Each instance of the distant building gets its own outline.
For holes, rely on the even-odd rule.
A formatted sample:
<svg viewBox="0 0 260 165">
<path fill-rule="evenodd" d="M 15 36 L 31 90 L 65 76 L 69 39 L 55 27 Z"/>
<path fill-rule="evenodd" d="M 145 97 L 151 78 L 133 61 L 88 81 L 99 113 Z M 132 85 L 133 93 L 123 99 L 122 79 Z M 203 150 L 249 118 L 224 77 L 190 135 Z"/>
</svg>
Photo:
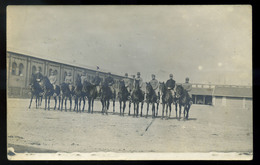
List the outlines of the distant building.
<svg viewBox="0 0 260 165">
<path fill-rule="evenodd" d="M 193 103 L 196 104 L 210 105 L 217 106 L 223 106 L 237 108 L 242 108 L 251 109 L 252 107 L 252 87 L 250 86 L 227 85 L 217 85 L 197 84 L 193 84 L 193 88 L 191 92 L 193 99 Z"/>
<path fill-rule="evenodd" d="M 64 80 L 68 73 L 70 71 L 73 77 L 74 84 L 77 76 L 80 75 L 80 77 L 85 70 L 87 73 L 88 79 L 91 80 L 94 78 L 96 70 L 90 69 L 83 66 L 75 65 L 68 62 L 67 63 L 56 61 L 52 59 L 45 59 L 33 56 L 34 55 L 27 55 L 19 53 L 7 51 L 7 73 L 8 95 L 10 97 L 23 97 L 28 98 L 30 90 L 29 85 L 32 74 L 36 72 L 36 69 L 39 69 L 42 74 L 49 77 L 51 72 L 54 71 L 54 73 L 57 77 L 57 84 L 61 84 Z M 113 74 L 112 75 L 115 81 L 114 87 L 118 92 L 119 85 L 119 81 L 125 77 Z M 107 75 L 107 73 L 103 71 L 99 71 L 102 83 Z"/>
</svg>

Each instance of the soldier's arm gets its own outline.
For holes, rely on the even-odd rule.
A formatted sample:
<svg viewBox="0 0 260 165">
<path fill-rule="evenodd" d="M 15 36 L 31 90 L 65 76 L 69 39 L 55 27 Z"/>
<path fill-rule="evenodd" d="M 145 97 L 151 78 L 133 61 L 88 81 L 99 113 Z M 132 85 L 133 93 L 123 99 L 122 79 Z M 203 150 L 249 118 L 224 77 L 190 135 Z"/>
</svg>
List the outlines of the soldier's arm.
<svg viewBox="0 0 260 165">
<path fill-rule="evenodd" d="M 188 85 L 187 89 L 186 89 L 189 93 L 192 89 L 192 85 Z"/>
</svg>

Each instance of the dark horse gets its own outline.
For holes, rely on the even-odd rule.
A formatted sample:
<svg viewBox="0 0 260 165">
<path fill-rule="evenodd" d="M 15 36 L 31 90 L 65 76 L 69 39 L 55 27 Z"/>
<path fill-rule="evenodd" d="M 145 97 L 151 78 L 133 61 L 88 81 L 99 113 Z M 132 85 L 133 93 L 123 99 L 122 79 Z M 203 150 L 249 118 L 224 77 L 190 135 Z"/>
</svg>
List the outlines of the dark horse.
<svg viewBox="0 0 260 165">
<path fill-rule="evenodd" d="M 147 108 L 147 112 L 146 117 L 148 116 L 149 106 L 149 104 L 152 104 L 152 117 L 155 118 L 153 117 L 158 116 L 155 113 L 155 103 L 157 103 L 157 113 L 158 115 L 158 106 L 159 104 L 157 100 L 158 100 L 158 98 L 155 91 L 152 87 L 150 83 L 146 83 L 146 96 Z"/>
<path fill-rule="evenodd" d="M 55 109 L 56 111 L 57 103 L 57 97 L 59 101 L 58 111 L 60 108 L 60 98 L 61 100 L 60 95 L 60 86 L 56 85 L 53 85 L 54 92 L 53 97 L 55 101 L 54 111 Z"/>
<path fill-rule="evenodd" d="M 124 81 L 120 80 L 119 83 L 119 88 L 118 97 L 120 105 L 120 116 L 121 114 L 121 110 L 123 111 L 122 114 L 124 116 L 125 109 L 126 105 L 126 101 L 127 101 L 130 94 L 125 86 L 125 85 Z M 123 102 L 123 106 L 122 108 L 122 104 Z"/>
<path fill-rule="evenodd" d="M 96 86 L 97 85 L 94 85 L 87 81 L 86 80 L 83 84 L 83 91 L 87 97 L 88 101 L 88 113 L 91 113 L 89 112 L 93 113 L 94 101 L 97 97 L 98 96 L 98 92 Z"/>
<path fill-rule="evenodd" d="M 164 117 L 164 110 L 167 112 L 166 113 L 166 119 L 168 119 L 168 107 L 170 111 L 169 112 L 169 117 L 170 119 L 171 111 L 171 104 L 173 103 L 174 99 L 174 98 L 171 91 L 168 89 L 167 88 L 165 83 L 163 82 L 164 83 L 160 83 L 160 90 L 162 94 L 162 115 L 161 119 L 165 118 Z M 165 108 L 165 107 L 166 105 L 166 111 Z"/>
<path fill-rule="evenodd" d="M 135 81 L 134 85 L 135 84 L 131 97 L 131 102 L 133 102 L 134 106 L 134 115 L 133 117 L 135 117 L 135 116 L 138 117 L 139 111 L 139 103 L 141 103 L 141 117 L 142 115 L 143 105 L 144 97 L 144 93 L 140 88 L 139 84 L 139 80 L 133 80 Z M 129 116 L 130 114 L 130 108 L 129 110 Z"/>
<path fill-rule="evenodd" d="M 61 110 L 62 112 L 63 108 L 63 102 L 65 99 L 65 111 L 67 111 L 67 105 L 66 107 L 67 103 L 67 99 L 69 99 L 70 103 L 70 110 L 71 112 L 72 103 L 72 99 L 74 88 L 72 85 L 69 85 L 63 82 L 61 85 L 61 100 L 62 98 L 61 107 L 60 111 Z"/>
<path fill-rule="evenodd" d="M 76 113 L 81 112 L 81 99 L 83 99 L 83 106 L 82 111 L 84 111 L 85 103 L 85 97 L 84 99 L 85 95 L 82 93 L 85 93 L 81 90 L 83 90 L 83 85 L 81 84 L 81 80 L 79 75 L 78 74 L 76 81 L 74 90 L 73 95 L 74 93 L 75 102 L 74 111 L 78 112 Z"/>
<path fill-rule="evenodd" d="M 177 85 L 176 88 L 176 101 L 175 105 L 176 113 L 176 119 L 177 117 L 179 121 L 181 117 L 181 108 L 183 105 L 184 109 L 184 119 L 188 119 L 189 111 L 190 107 L 192 103 L 191 98 L 187 92 L 183 87 L 182 85 Z M 177 110 L 179 104 L 179 119 L 177 116 Z"/>
<path fill-rule="evenodd" d="M 47 107 L 47 103 L 48 105 L 48 110 L 50 110 L 50 99 L 52 95 L 53 97 L 54 91 L 53 85 L 52 85 L 47 77 L 48 76 L 43 76 L 42 82 L 44 91 L 45 103 L 45 111 Z"/>
<path fill-rule="evenodd" d="M 114 100 L 113 101 L 113 114 L 115 111 L 115 99 L 116 95 L 114 90 L 113 92 L 108 85 L 109 84 L 103 84 L 101 87 L 100 100 L 101 98 L 102 108 L 102 114 L 106 113 L 106 115 L 108 110 L 109 110 L 110 99 Z"/>
<path fill-rule="evenodd" d="M 36 103 L 36 109 L 39 107 L 40 103 L 40 98 L 43 92 L 43 90 L 39 83 L 40 82 L 35 81 L 37 80 L 33 78 L 31 80 L 30 88 L 31 92 L 30 90 L 31 96 L 31 101 L 30 99 L 29 109 L 31 108 L 31 104 L 34 96 L 35 96 L 36 100 L 35 99 Z"/>
</svg>

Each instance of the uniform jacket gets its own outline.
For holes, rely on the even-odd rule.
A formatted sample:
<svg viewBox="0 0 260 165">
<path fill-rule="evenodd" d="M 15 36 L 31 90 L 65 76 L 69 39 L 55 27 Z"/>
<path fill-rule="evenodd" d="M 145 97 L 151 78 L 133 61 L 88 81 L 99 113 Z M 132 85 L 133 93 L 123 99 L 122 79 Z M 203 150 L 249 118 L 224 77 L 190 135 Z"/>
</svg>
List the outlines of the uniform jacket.
<svg viewBox="0 0 260 165">
<path fill-rule="evenodd" d="M 169 79 L 168 81 L 167 79 L 166 86 L 168 88 L 174 89 L 175 85 L 175 80 L 171 79 Z"/>
</svg>

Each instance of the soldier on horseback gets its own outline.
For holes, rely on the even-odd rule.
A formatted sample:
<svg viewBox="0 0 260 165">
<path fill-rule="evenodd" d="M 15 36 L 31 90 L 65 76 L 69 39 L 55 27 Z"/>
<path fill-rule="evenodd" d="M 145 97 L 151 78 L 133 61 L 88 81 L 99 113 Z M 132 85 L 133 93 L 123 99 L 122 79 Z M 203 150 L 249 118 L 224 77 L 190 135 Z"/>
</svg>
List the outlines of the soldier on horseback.
<svg viewBox="0 0 260 165">
<path fill-rule="evenodd" d="M 125 86 L 126 87 L 128 92 L 131 93 L 131 81 L 128 77 L 128 73 L 125 73 L 125 78 L 123 79 Z"/>
<path fill-rule="evenodd" d="M 36 69 L 36 73 L 34 74 L 33 75 L 34 80 L 38 81 L 36 82 L 41 82 L 43 78 L 43 76 L 40 71 L 40 66 L 37 71 Z"/>
<path fill-rule="evenodd" d="M 110 72 L 108 72 L 108 77 L 105 79 L 104 84 L 104 85 L 109 87 L 112 92 L 114 91 L 114 90 L 113 86 L 115 82 L 114 81 L 113 77 L 112 77 Z"/>
<path fill-rule="evenodd" d="M 154 74 L 152 74 L 152 80 L 150 82 L 151 85 L 156 94 L 157 98 L 157 103 L 159 103 L 160 96 L 159 87 L 159 83 L 157 79 L 156 79 Z"/>
<path fill-rule="evenodd" d="M 56 85 L 57 79 L 55 75 L 54 76 L 54 71 L 51 71 L 51 75 L 49 77 L 50 82 L 54 87 Z"/>
<path fill-rule="evenodd" d="M 176 83 L 175 85 L 175 80 L 173 80 L 173 74 L 171 74 L 169 75 L 170 79 L 168 81 L 167 79 L 166 85 L 167 89 L 171 91 L 173 96 L 175 96 L 175 87 Z"/>
<path fill-rule="evenodd" d="M 97 87 L 97 91 L 100 92 L 100 88 L 101 78 L 99 76 L 99 72 L 97 71 L 95 76 L 91 83 Z"/>
<path fill-rule="evenodd" d="M 71 72 L 68 72 L 68 74 L 65 78 L 65 83 L 69 85 L 72 85 L 73 79 L 72 75 L 71 77 Z"/>
<path fill-rule="evenodd" d="M 88 81 L 87 74 L 86 76 L 86 71 L 84 71 L 81 77 L 81 84 L 83 85 L 85 81 Z"/>
<path fill-rule="evenodd" d="M 143 80 L 140 76 L 140 72 L 137 72 L 137 77 L 134 79 L 137 81 L 134 81 L 134 88 L 136 85 L 135 83 L 138 82 L 139 82 L 139 87 L 142 91 L 143 84 Z"/>
<path fill-rule="evenodd" d="M 193 84 L 189 83 L 189 79 L 188 76 L 185 80 L 185 83 L 182 84 L 183 87 L 187 92 L 190 98 L 192 98 L 192 94 L 191 96 L 190 92 L 192 89 L 192 85 Z"/>
</svg>

